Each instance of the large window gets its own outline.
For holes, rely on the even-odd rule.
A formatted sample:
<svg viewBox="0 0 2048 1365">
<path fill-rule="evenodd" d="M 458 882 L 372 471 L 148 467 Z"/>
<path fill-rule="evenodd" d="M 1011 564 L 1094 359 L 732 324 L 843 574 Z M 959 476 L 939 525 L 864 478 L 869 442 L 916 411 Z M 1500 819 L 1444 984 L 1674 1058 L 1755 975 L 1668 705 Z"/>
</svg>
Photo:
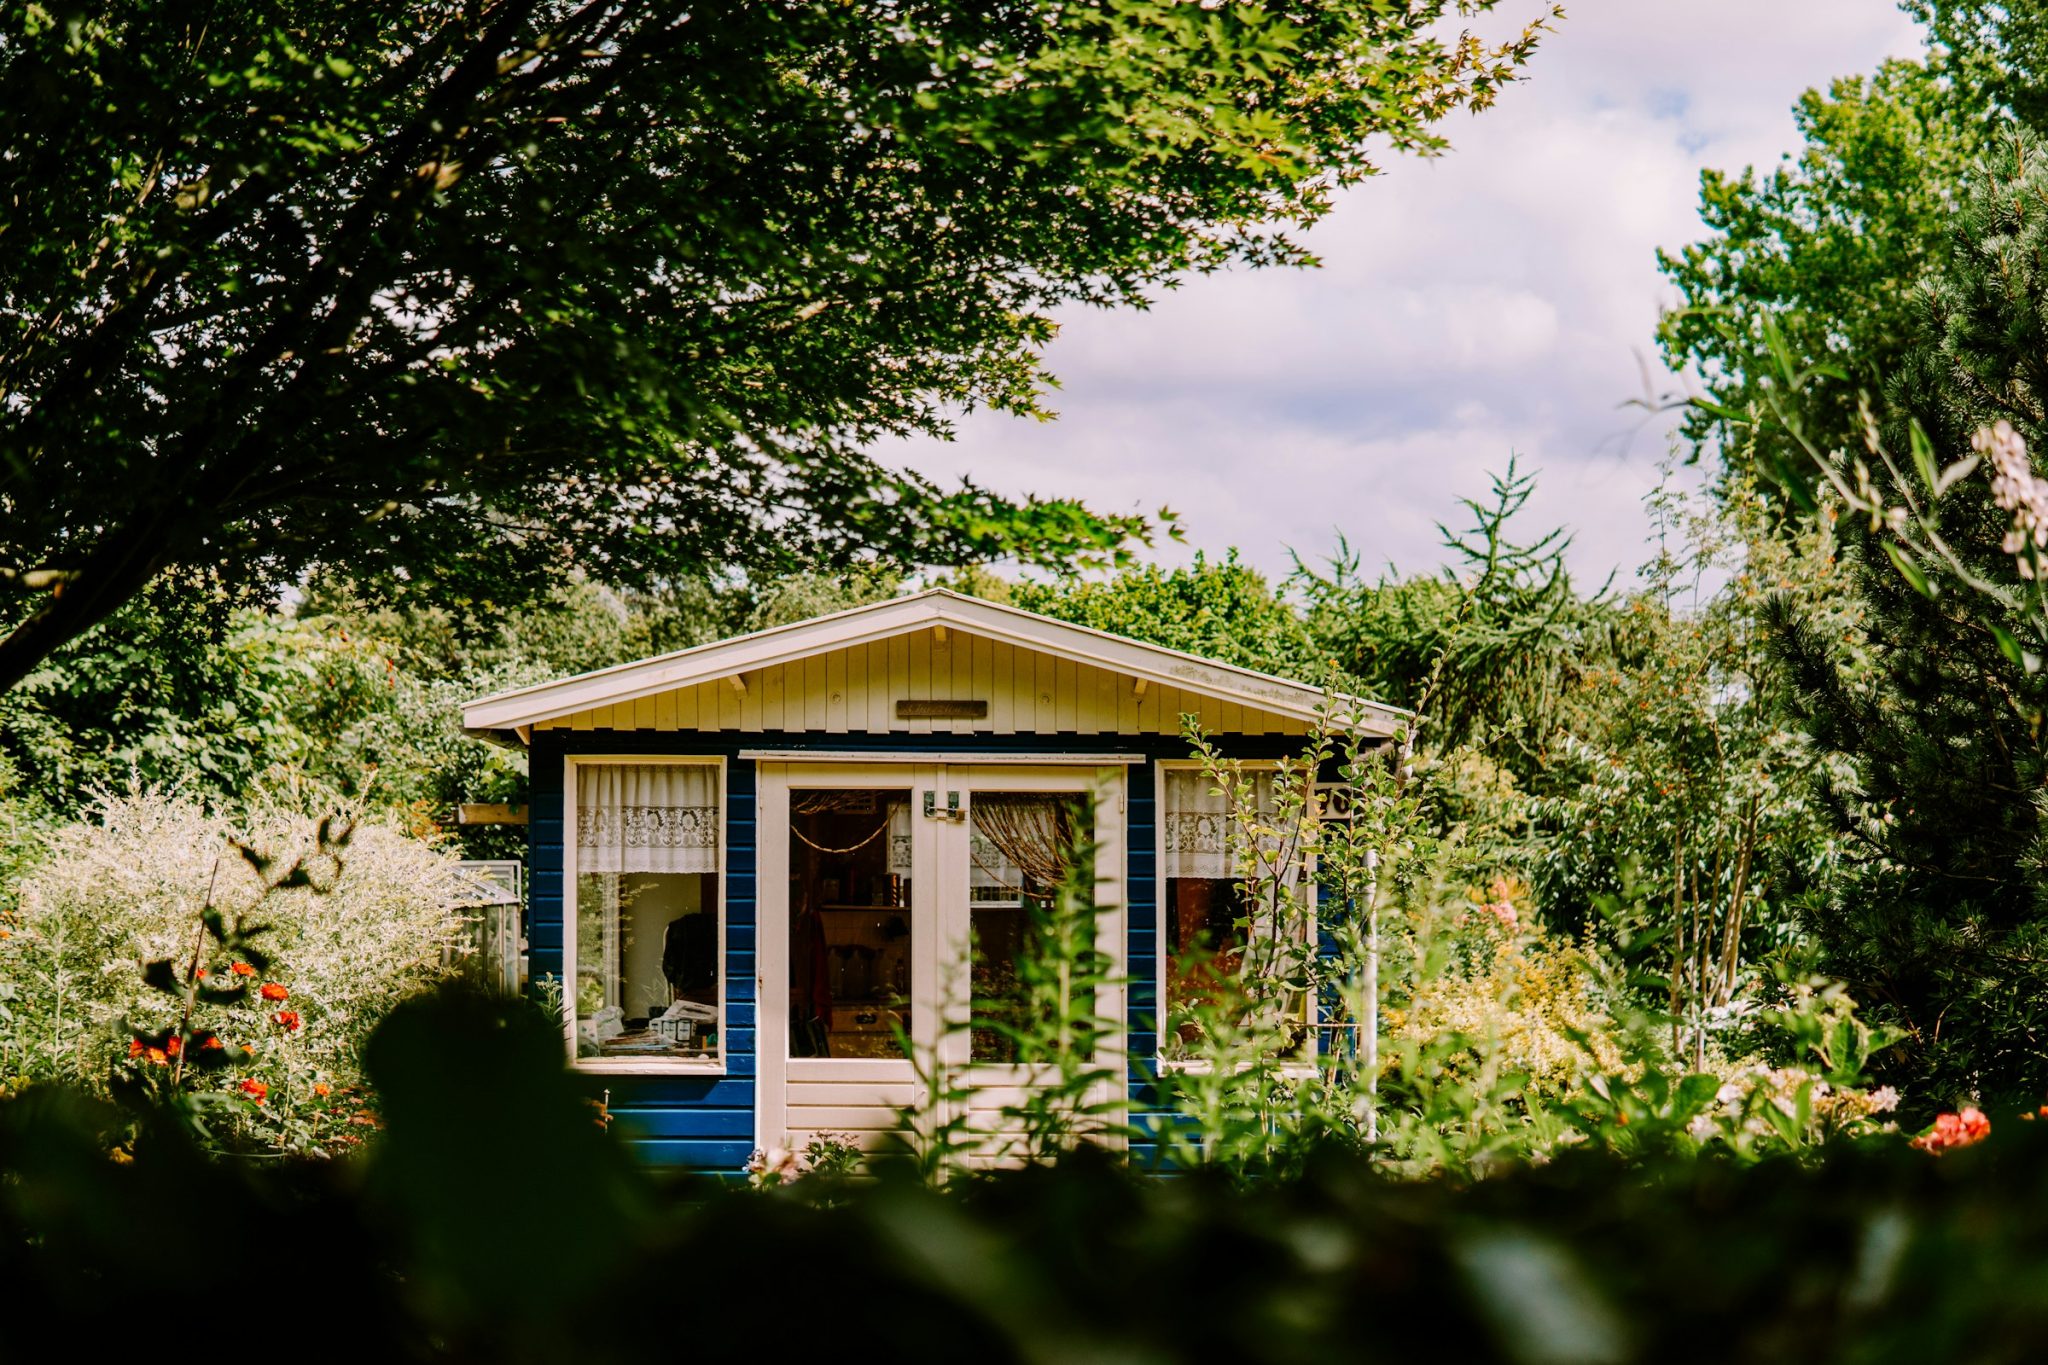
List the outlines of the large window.
<svg viewBox="0 0 2048 1365">
<path fill-rule="evenodd" d="M 1200 1043 L 1200 1013 L 1278 1000 L 1282 1015 L 1299 1023 L 1289 1028 L 1288 1052 L 1300 1050 L 1310 1037 L 1311 1002 L 1307 992 L 1281 988 L 1303 947 L 1315 942 L 1311 888 L 1302 886 L 1299 832 L 1280 816 L 1273 769 L 1245 768 L 1233 798 L 1199 767 L 1161 767 L 1161 824 L 1165 997 L 1164 1056 L 1185 1056 Z"/>
<path fill-rule="evenodd" d="M 576 1054 L 581 1059 L 717 1062 L 723 1041 L 721 858 L 723 822 L 722 766 L 717 763 L 575 763 L 575 880 L 571 978 Z"/>
</svg>

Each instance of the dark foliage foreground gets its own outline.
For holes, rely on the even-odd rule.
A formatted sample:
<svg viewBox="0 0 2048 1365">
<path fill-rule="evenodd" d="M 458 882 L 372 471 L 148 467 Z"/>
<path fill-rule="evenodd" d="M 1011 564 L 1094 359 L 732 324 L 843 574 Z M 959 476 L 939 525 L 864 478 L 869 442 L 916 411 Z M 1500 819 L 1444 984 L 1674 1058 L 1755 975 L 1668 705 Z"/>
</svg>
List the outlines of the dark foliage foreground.
<svg viewBox="0 0 2048 1365">
<path fill-rule="evenodd" d="M 1326 1153 L 1299 1179 L 1242 1190 L 1219 1178 L 1143 1179 L 1096 1158 L 1001 1175 L 942 1196 L 905 1179 L 763 1196 L 650 1177 L 599 1127 L 546 1022 L 499 1005 L 444 998 L 401 1009 L 370 1048 L 389 1129 L 359 1163 L 230 1164 L 202 1158 L 167 1121 L 146 1122 L 127 1161 L 106 1158 L 108 1136 L 129 1120 L 57 1093 L 32 1093 L 0 1111 L 0 1279 L 11 1307 L 0 1354 L 23 1359 L 55 1340 L 87 1344 L 102 1358 L 235 1340 L 281 1353 L 352 1351 L 367 1359 L 641 1362 L 686 1359 L 1643 1361 L 2037 1359 L 2048 1340 L 2048 1131 L 2011 1120 L 1981 1146 L 1936 1159 L 1902 1147 L 1837 1153 L 1818 1168 L 1691 1163 L 1635 1169 L 1586 1156 L 1464 1187 L 1386 1182 L 1355 1156 Z"/>
</svg>

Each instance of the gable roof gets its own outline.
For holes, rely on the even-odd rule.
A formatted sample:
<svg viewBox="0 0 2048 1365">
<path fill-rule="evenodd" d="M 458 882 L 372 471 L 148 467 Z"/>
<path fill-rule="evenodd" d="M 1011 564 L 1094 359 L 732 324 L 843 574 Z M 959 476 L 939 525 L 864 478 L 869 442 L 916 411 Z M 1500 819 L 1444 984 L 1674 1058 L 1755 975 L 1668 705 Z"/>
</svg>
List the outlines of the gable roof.
<svg viewBox="0 0 2048 1365">
<path fill-rule="evenodd" d="M 937 625 L 1085 663 L 1139 680 L 1167 685 L 1310 723 L 1323 711 L 1326 695 L 1322 688 L 1112 634 L 941 588 L 934 589 L 576 676 L 486 696 L 464 705 L 464 727 L 481 734 L 525 733 L 528 727 L 606 705 L 631 701 Z M 1369 734 L 1391 734 L 1405 711 L 1357 698 L 1339 696 Z"/>
</svg>

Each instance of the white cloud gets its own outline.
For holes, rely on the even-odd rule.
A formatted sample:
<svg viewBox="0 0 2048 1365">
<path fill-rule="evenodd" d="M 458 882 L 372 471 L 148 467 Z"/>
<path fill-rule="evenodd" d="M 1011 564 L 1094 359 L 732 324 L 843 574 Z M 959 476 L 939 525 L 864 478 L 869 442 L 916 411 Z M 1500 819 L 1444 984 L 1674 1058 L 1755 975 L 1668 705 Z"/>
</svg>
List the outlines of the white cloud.
<svg viewBox="0 0 2048 1365">
<path fill-rule="evenodd" d="M 965 420 L 956 443 L 917 442 L 900 453 L 925 472 L 968 475 L 1000 489 L 1078 495 L 1108 510 L 1174 508 L 1187 518 L 1192 545 L 1216 551 L 1233 544 L 1266 569 L 1285 571 L 1289 546 L 1313 558 L 1346 532 L 1371 562 L 1424 571 L 1442 561 L 1435 522 L 1459 520 L 1458 498 L 1479 495 L 1512 451 L 1543 474 L 1530 529 L 1568 523 L 1577 533 L 1574 567 L 1593 579 L 1640 562 L 1649 525 L 1640 505 L 1666 449 L 1668 425 L 1622 406 L 1642 393 L 1659 305 L 1669 299 L 1654 254 L 1702 235 L 1695 209 L 1698 169 L 1773 162 L 1797 145 L 1789 108 L 1802 90 L 1918 50 L 1918 31 L 1885 0 L 1719 0 L 1711 7 L 1671 0 L 1574 0 L 1566 24 L 1494 110 L 1449 127 L 1456 148 L 1440 160 L 1399 162 L 1349 195 L 1309 239 L 1326 264 L 1313 272 L 1235 272 L 1190 280 L 1146 310 L 1067 315 L 1047 360 L 1062 380 L 1059 421 L 1045 425 L 983 414 Z"/>
</svg>

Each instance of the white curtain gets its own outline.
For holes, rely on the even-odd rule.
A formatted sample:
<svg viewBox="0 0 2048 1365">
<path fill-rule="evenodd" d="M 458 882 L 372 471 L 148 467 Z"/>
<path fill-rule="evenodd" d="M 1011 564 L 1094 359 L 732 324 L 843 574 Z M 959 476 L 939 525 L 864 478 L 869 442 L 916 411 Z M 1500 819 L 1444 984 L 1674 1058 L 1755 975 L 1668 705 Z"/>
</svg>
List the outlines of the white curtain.
<svg viewBox="0 0 2048 1365">
<path fill-rule="evenodd" d="M 718 796 L 719 768 L 711 764 L 577 764 L 577 869 L 579 873 L 716 873 L 721 823 Z"/>
<path fill-rule="evenodd" d="M 1162 816 L 1165 862 L 1161 875 L 1170 878 L 1239 879 L 1243 874 L 1231 843 L 1238 830 L 1227 799 L 1204 771 L 1192 769 L 1163 769 Z M 1277 775 L 1274 771 L 1246 770 L 1239 791 L 1257 800 L 1257 821 L 1270 830 L 1276 821 L 1274 791 Z M 1293 830 L 1281 830 L 1259 841 L 1268 856 L 1276 856 Z M 1283 869 L 1282 880 L 1293 882 L 1296 869 Z"/>
<path fill-rule="evenodd" d="M 913 869 L 912 851 L 913 835 L 910 797 L 904 795 L 885 798 L 887 802 L 888 828 L 887 867 L 891 873 L 909 877 Z"/>
</svg>

